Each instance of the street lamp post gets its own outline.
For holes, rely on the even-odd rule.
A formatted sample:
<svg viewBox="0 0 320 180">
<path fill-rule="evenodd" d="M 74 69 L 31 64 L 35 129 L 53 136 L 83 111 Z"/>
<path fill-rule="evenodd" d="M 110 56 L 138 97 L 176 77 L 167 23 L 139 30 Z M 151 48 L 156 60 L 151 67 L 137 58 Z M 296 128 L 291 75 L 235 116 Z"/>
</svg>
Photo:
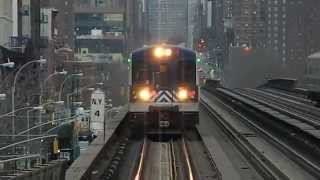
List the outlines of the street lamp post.
<svg viewBox="0 0 320 180">
<path fill-rule="evenodd" d="M 73 135 L 72 142 L 73 156 L 74 154 L 73 158 L 76 158 L 79 154 L 77 153 L 78 145 L 78 131 L 76 127 L 77 127 L 76 125 L 77 121 L 75 120 L 73 123 Z M 70 106 L 70 100 L 69 100 L 72 95 L 80 92 L 84 90 L 88 90 L 91 91 L 95 89 L 89 86 L 91 86 L 95 84 L 98 85 L 96 84 L 98 83 L 94 83 L 94 84 L 90 84 L 81 88 L 81 89 L 75 92 L 74 92 L 67 94 L 67 106 L 70 111 L 71 116 L 73 116 L 73 110 L 74 112 L 73 106 Z M 80 105 L 83 103 L 81 102 L 71 102 L 75 105 Z"/>
<path fill-rule="evenodd" d="M 62 83 L 60 87 L 58 98 L 58 101 L 61 101 L 62 92 L 64 85 L 68 79 L 74 76 L 79 76 L 79 77 L 83 76 L 83 73 L 80 73 L 76 74 L 72 74 L 66 77 Z"/>
<path fill-rule="evenodd" d="M 64 71 L 64 70 L 60 72 L 56 71 L 48 76 L 43 82 L 41 86 L 39 99 L 39 103 L 41 106 L 42 102 L 42 99 L 45 86 L 47 81 L 52 77 L 56 75 L 66 75 L 67 73 L 67 71 Z M 42 121 L 42 115 L 40 111 L 39 118 L 39 122 L 41 125 Z M 39 128 L 40 134 L 42 134 L 42 127 Z"/>
<path fill-rule="evenodd" d="M 23 65 L 17 72 L 14 78 L 14 80 L 12 88 L 12 100 L 11 98 L 12 102 L 11 101 L 12 109 L 12 135 L 16 134 L 15 133 L 15 101 L 14 103 L 15 97 L 15 87 L 17 79 L 18 76 L 23 69 L 29 65 L 33 63 L 46 63 L 46 59 L 42 59 L 38 60 L 30 61 Z M 14 139 L 14 136 L 13 137 Z"/>
<path fill-rule="evenodd" d="M 15 65 L 15 63 L 14 62 L 10 62 L 10 60 L 8 57 L 8 62 L 6 63 L 0 64 L 0 66 L 5 67 L 13 68 Z"/>
<path fill-rule="evenodd" d="M 30 122 L 29 113 L 32 111 L 39 110 L 39 111 L 43 110 L 43 107 L 41 106 L 37 107 L 32 107 L 32 109 L 27 111 L 27 129 L 30 129 Z M 27 136 L 28 144 L 27 153 L 29 156 L 30 152 L 30 131 L 29 130 Z M 27 164 L 29 168 L 29 159 L 27 159 Z M 41 158 L 41 153 L 39 153 L 40 155 Z M 39 135 L 41 135 L 40 133 Z"/>
<path fill-rule="evenodd" d="M 95 84 L 91 84 L 83 87 L 78 91 L 67 94 L 67 105 L 69 109 L 70 107 L 70 101 L 69 103 L 70 96 L 74 95 L 75 94 L 85 90 L 92 91 L 95 89 L 91 87 L 90 89 L 89 87 Z"/>
<path fill-rule="evenodd" d="M 42 102 L 42 97 L 44 92 L 44 88 L 46 84 L 47 81 L 51 78 L 56 75 L 66 75 L 67 73 L 68 72 L 64 70 L 62 71 L 56 71 L 48 76 L 43 82 L 42 86 L 41 87 L 40 97 L 39 104 L 43 103 Z"/>
<path fill-rule="evenodd" d="M 30 61 L 21 66 L 21 67 L 17 72 L 15 75 L 13 85 L 11 89 L 12 89 L 11 96 L 12 116 L 12 141 L 16 140 L 15 139 L 14 134 L 15 136 L 15 101 L 14 103 L 15 97 L 15 87 L 17 80 L 17 78 L 20 73 L 24 68 L 33 63 L 46 63 L 46 59 L 42 59 L 42 57 L 40 60 L 36 60 Z M 15 153 L 15 148 L 13 145 L 13 153 Z"/>
<path fill-rule="evenodd" d="M 0 119 L 8 116 L 12 116 L 13 113 L 11 112 L 8 113 L 0 115 Z M 16 109 L 15 112 L 16 112 L 28 109 L 33 108 L 31 107 L 24 107 L 22 108 Z"/>
</svg>

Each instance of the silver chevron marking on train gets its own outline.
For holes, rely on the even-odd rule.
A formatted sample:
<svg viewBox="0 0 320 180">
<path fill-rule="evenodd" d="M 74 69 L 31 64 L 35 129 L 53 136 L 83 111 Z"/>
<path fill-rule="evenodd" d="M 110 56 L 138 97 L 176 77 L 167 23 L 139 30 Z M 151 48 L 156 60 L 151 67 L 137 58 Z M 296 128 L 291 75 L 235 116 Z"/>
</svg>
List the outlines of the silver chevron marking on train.
<svg viewBox="0 0 320 180">
<path fill-rule="evenodd" d="M 171 92 L 166 90 L 162 90 L 158 91 L 158 92 L 155 98 L 155 102 L 161 102 L 163 103 L 168 102 L 172 102 L 172 100 L 173 96 Z"/>
</svg>

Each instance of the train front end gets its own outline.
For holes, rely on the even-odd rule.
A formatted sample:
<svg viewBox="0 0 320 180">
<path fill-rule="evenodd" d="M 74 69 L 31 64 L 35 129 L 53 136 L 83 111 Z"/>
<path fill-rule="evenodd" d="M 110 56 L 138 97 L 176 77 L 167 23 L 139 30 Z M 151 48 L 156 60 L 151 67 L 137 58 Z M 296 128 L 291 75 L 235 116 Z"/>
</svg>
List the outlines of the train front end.
<svg viewBox="0 0 320 180">
<path fill-rule="evenodd" d="M 137 50 L 132 53 L 132 58 L 130 72 L 130 91 L 129 107 L 130 119 L 135 133 L 159 134 L 166 133 L 181 133 L 186 129 L 193 128 L 198 122 L 198 116 L 199 106 L 198 108 L 199 92 L 196 70 L 197 68 L 196 53 L 191 50 L 175 46 L 161 45 L 163 46 L 154 46 Z"/>
</svg>

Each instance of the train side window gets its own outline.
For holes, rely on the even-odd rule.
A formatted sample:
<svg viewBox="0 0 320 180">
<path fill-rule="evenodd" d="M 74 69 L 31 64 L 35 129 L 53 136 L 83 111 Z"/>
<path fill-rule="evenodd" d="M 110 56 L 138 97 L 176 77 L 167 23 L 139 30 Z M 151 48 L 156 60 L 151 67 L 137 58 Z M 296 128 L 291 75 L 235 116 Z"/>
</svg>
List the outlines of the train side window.
<svg viewBox="0 0 320 180">
<path fill-rule="evenodd" d="M 138 82 L 142 82 L 146 80 L 147 80 L 147 75 L 148 71 L 146 69 L 142 69 L 137 71 L 136 71 L 134 75 L 134 81 Z"/>
</svg>

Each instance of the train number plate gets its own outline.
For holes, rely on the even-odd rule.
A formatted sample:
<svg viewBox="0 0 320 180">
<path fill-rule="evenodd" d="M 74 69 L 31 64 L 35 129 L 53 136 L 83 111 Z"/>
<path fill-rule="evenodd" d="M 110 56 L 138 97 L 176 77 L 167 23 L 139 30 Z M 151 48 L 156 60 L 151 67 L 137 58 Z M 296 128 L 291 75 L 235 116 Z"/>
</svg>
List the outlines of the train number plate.
<svg viewBox="0 0 320 180">
<path fill-rule="evenodd" d="M 160 119 L 159 124 L 160 128 L 166 128 L 170 126 L 170 122 L 168 121 L 162 121 L 164 120 L 161 121 Z"/>
</svg>

